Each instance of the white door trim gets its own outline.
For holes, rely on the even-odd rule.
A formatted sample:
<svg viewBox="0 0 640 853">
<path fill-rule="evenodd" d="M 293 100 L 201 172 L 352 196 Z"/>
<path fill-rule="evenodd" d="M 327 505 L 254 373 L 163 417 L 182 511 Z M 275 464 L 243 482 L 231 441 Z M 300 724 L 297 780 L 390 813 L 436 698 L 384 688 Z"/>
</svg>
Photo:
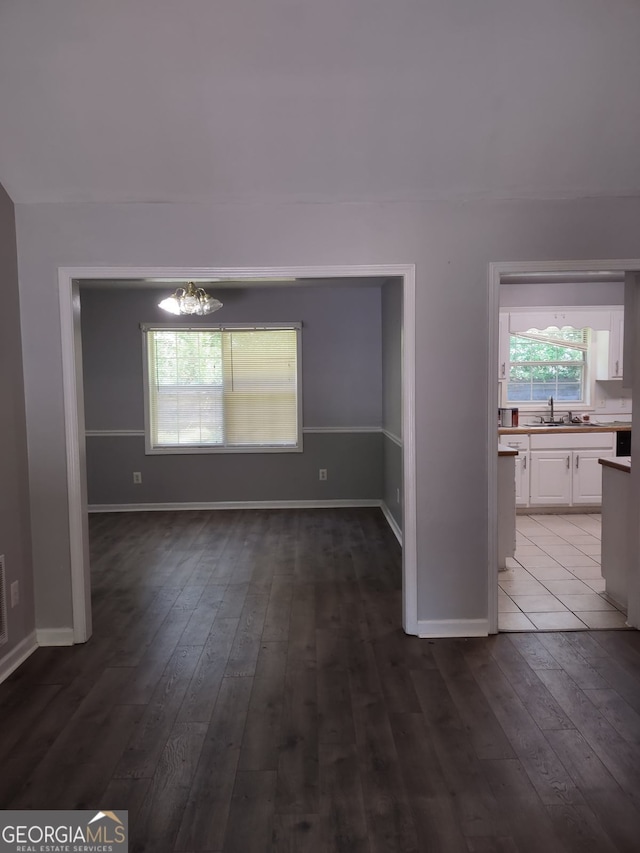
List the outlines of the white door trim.
<svg viewBox="0 0 640 853">
<path fill-rule="evenodd" d="M 61 323 L 63 380 L 68 493 L 70 549 L 74 642 L 85 642 L 91 634 L 90 571 L 88 549 L 86 470 L 84 447 L 84 417 L 80 339 L 80 313 L 78 281 L 85 279 L 100 279 L 104 280 L 165 278 L 189 280 L 232 279 L 253 280 L 265 277 L 276 278 L 401 277 L 403 285 L 402 380 L 403 476 L 403 628 L 409 634 L 418 634 L 417 593 L 417 540 L 415 410 L 415 265 L 411 264 L 379 265 L 213 268 L 207 267 L 62 267 L 58 269 L 59 298 Z"/>
<path fill-rule="evenodd" d="M 487 366 L 488 394 L 488 527 L 488 617 L 489 633 L 497 633 L 498 627 L 497 486 L 497 455 L 495 438 L 497 421 L 496 408 L 496 368 L 498 364 L 498 337 L 500 280 L 502 275 L 531 273 L 596 272 L 605 270 L 622 273 L 640 270 L 640 259 L 602 259 L 598 260 L 565 261 L 495 262 L 489 264 L 488 277 L 488 362 Z"/>
</svg>

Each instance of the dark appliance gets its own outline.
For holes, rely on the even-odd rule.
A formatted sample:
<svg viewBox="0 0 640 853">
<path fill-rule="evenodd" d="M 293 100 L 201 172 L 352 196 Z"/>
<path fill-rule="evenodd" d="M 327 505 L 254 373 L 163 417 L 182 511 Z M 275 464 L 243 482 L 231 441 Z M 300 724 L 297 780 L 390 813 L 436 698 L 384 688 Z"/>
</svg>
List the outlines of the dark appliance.
<svg viewBox="0 0 640 853">
<path fill-rule="evenodd" d="M 631 440 L 632 430 L 618 430 L 616 433 L 616 456 L 631 457 Z"/>
</svg>

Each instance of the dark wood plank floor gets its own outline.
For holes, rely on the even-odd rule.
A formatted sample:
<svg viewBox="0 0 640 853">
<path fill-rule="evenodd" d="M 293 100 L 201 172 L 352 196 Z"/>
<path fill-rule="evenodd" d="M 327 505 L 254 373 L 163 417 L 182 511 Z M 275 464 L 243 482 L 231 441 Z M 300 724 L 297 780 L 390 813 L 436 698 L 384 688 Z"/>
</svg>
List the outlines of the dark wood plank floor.
<svg viewBox="0 0 640 853">
<path fill-rule="evenodd" d="M 319 851 L 424 853 L 591 853 L 640 850 L 640 634 L 636 631 L 499 635 L 488 639 L 427 641 L 404 635 L 400 627 L 400 549 L 378 510 L 250 511 L 117 514 L 90 517 L 95 635 L 85 646 L 38 650 L 0 689 L 0 807 L 128 809 L 133 851 L 315 853 Z"/>
</svg>

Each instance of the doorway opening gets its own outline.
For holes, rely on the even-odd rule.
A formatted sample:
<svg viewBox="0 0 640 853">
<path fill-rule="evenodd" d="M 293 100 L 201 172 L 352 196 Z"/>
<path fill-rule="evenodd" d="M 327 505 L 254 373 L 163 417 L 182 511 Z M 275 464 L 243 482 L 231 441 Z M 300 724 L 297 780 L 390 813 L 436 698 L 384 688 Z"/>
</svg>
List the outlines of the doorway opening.
<svg viewBox="0 0 640 853">
<path fill-rule="evenodd" d="M 489 526 L 488 535 L 489 546 L 488 609 L 490 632 L 495 634 L 499 630 L 498 603 L 499 587 L 503 587 L 498 578 L 498 520 L 499 514 L 498 481 L 498 459 L 494 443 L 496 434 L 496 408 L 507 405 L 497 396 L 504 388 L 504 384 L 511 378 L 500 374 L 499 338 L 505 334 L 500 325 L 501 289 L 507 287 L 517 295 L 511 306 L 532 308 L 526 303 L 534 288 L 541 288 L 534 306 L 544 305 L 544 298 L 560 285 L 571 285 L 581 297 L 573 300 L 577 307 L 588 305 L 588 288 L 606 288 L 609 283 L 623 289 L 625 306 L 630 292 L 634 294 L 638 278 L 636 274 L 640 267 L 640 261 L 635 260 L 499 263 L 489 264 L 489 330 L 488 401 L 489 436 L 488 449 Z M 534 539 L 547 544 L 551 550 L 556 549 L 556 554 L 569 554 L 572 547 L 571 535 L 576 536 L 587 549 L 592 547 L 595 555 L 596 545 L 589 540 L 595 538 L 595 520 L 589 518 L 588 513 L 580 516 L 580 506 L 571 506 L 563 520 L 560 516 L 544 515 L 544 504 L 539 515 L 532 519 L 518 514 L 518 526 L 522 544 L 526 539 L 525 525 Z M 578 579 L 548 553 L 532 554 L 533 562 L 547 560 L 561 566 L 557 571 L 567 571 L 566 580 L 562 577 L 568 592 L 571 582 L 577 587 L 582 579 Z M 537 624 L 530 619 L 511 630 L 554 630 L 545 626 L 543 618 L 536 616 Z M 523 574 L 519 581 L 530 584 L 524 592 L 535 597 L 538 578 L 525 578 Z M 630 367 L 634 367 L 637 356 L 635 342 L 626 341 L 625 350 L 633 351 Z M 594 625 L 582 624 L 576 619 L 574 630 L 584 630 L 596 626 L 595 621 L 588 618 Z M 561 594 L 553 607 L 566 612 L 570 610 L 562 603 Z M 605 451 L 594 451 L 588 461 L 597 464 L 596 456 L 606 456 Z M 542 599 L 549 595 L 550 590 L 543 586 L 540 591 Z M 633 389 L 637 399 L 638 393 L 637 381 L 634 370 Z M 519 391 L 531 393 L 530 389 L 518 389 L 514 382 L 512 390 L 515 394 Z M 561 403 L 563 413 L 571 409 L 571 403 Z M 527 512 L 536 513 L 536 506 L 528 507 Z M 531 597 L 529 602 L 533 608 L 538 606 Z M 562 533 L 568 537 L 567 541 L 561 543 Z M 535 542 L 527 542 L 524 548 L 534 546 Z M 539 408 L 546 410 L 546 398 Z M 559 590 L 562 585 L 559 578 L 556 585 Z M 589 555 L 585 555 L 584 563 L 590 561 Z M 529 289 L 522 288 L 518 291 L 520 285 L 527 285 Z M 507 328 L 506 338 L 508 347 L 509 332 Z M 563 450 L 562 459 L 564 463 L 566 454 Z M 590 594 L 597 594 L 594 586 Z M 630 611 L 630 624 L 634 624 Z M 534 503 L 544 503 L 542 498 Z M 571 513 L 577 513 L 571 521 Z M 522 568 L 517 563 L 513 568 Z M 567 602 L 571 597 L 567 591 Z M 544 566 L 539 568 L 544 574 Z M 567 562 L 572 562 L 570 555 Z"/>
<path fill-rule="evenodd" d="M 126 286 L 127 282 L 217 281 L 234 282 L 239 288 L 250 282 L 302 279 L 329 286 L 334 279 L 397 278 L 402 289 L 400 366 L 401 379 L 402 505 L 402 621 L 405 633 L 416 634 L 418 629 L 417 606 L 417 540 L 415 464 L 415 266 L 393 265 L 310 267 L 200 268 L 77 267 L 59 269 L 59 290 L 62 333 L 64 397 L 69 516 L 71 576 L 74 643 L 85 642 L 91 634 L 91 599 L 88 530 L 88 508 L 81 339 L 80 283 L 85 281 L 112 282 L 114 286 Z"/>
</svg>

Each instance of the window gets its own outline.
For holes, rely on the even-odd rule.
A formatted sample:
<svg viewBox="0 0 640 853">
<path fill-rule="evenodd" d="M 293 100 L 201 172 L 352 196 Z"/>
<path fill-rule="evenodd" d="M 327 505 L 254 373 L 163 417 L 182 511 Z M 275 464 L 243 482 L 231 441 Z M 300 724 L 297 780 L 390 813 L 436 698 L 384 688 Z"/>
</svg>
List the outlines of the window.
<svg viewBox="0 0 640 853">
<path fill-rule="evenodd" d="M 507 401 L 515 403 L 546 403 L 551 396 L 560 403 L 567 402 L 586 403 L 586 370 L 590 336 L 588 328 L 578 329 L 566 326 L 562 328 L 531 329 L 526 332 L 510 335 L 510 367 L 507 385 Z"/>
<path fill-rule="evenodd" d="M 301 450 L 300 345 L 300 324 L 286 326 L 236 327 L 195 327 L 143 326 L 145 362 L 145 428 L 148 453 L 245 452 Z"/>
</svg>

